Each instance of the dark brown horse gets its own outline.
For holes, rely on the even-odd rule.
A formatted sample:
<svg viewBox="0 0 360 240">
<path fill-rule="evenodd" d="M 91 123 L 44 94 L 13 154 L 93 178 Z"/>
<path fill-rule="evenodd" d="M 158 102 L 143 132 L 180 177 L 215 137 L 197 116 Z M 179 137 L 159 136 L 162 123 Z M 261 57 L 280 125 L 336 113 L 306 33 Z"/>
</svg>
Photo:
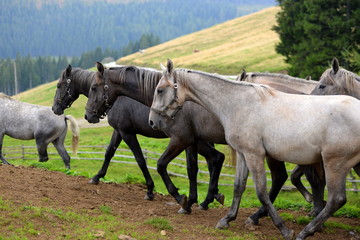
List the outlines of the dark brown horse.
<svg viewBox="0 0 360 240">
<path fill-rule="evenodd" d="M 148 170 L 146 162 L 136 136 L 138 134 L 148 137 L 157 138 L 168 138 L 162 131 L 153 130 L 148 124 L 149 107 L 126 96 L 119 96 L 114 102 L 112 107 L 108 112 L 108 122 L 114 129 L 110 143 L 106 151 L 103 165 L 98 174 L 91 179 L 90 183 L 97 184 L 101 178 L 105 176 L 110 162 L 117 148 L 123 139 L 133 153 L 138 164 L 143 173 L 147 187 L 147 192 L 145 199 L 152 200 L 154 197 L 153 191 L 154 187 L 154 183 Z M 208 205 L 216 197 L 219 201 L 223 203 L 223 195 L 218 193 L 217 184 L 218 178 L 224 159 L 224 155 L 216 150 L 212 145 L 204 141 L 191 142 L 194 146 L 186 147 L 188 167 L 188 171 L 190 182 L 190 192 L 188 204 L 186 204 L 186 199 L 184 199 L 186 212 L 190 212 L 191 203 L 197 202 L 196 178 L 197 170 L 197 154 L 198 152 L 205 157 L 209 164 L 209 169 L 212 174 L 210 191 L 206 199 L 201 205 L 204 209 L 208 209 Z M 69 65 L 67 69 L 62 73 L 57 86 L 57 90 L 54 98 L 53 111 L 57 114 L 62 114 L 66 108 L 70 106 L 81 94 L 88 96 L 91 83 L 96 78 L 97 72 L 84 70 L 79 68 L 73 68 Z M 180 152 L 185 149 L 183 144 L 179 145 L 175 140 L 172 140 L 162 158 L 173 158 Z M 152 76 L 156 78 L 161 76 L 161 73 L 153 72 Z M 185 197 L 174 194 L 175 198 L 182 199 Z"/>
</svg>

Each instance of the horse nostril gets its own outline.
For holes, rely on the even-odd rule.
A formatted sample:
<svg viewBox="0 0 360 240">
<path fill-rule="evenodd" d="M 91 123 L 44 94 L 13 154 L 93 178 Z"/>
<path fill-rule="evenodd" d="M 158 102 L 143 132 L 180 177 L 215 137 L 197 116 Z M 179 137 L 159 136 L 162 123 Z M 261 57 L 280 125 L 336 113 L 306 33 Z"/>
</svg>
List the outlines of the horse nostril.
<svg viewBox="0 0 360 240">
<path fill-rule="evenodd" d="M 84 117 L 85 119 L 86 121 L 87 119 L 87 117 L 86 113 Z"/>
<path fill-rule="evenodd" d="M 152 128 L 154 124 L 155 123 L 151 120 L 149 120 L 149 124 Z"/>
</svg>

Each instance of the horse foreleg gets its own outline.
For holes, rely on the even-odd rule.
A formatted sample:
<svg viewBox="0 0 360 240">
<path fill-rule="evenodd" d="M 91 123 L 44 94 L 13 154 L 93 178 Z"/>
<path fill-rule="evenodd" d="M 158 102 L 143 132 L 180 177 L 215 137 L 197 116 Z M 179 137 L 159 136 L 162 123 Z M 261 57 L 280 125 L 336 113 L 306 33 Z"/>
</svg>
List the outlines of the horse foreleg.
<svg viewBox="0 0 360 240">
<path fill-rule="evenodd" d="M 154 183 L 149 171 L 147 167 L 147 164 L 141 149 L 140 145 L 136 136 L 136 134 L 128 133 L 123 133 L 121 134 L 125 142 L 129 147 L 132 152 L 133 153 L 139 167 L 142 172 L 146 182 L 147 188 L 147 192 L 144 198 L 146 200 L 153 200 L 154 198 L 154 192 L 153 194 L 154 187 Z"/>
<path fill-rule="evenodd" d="M 111 160 L 115 153 L 115 152 L 119 145 L 122 139 L 120 133 L 116 130 L 114 130 L 108 147 L 107 148 L 105 153 L 104 160 L 103 164 L 101 168 L 95 176 L 90 179 L 89 183 L 92 184 L 97 184 L 100 182 L 100 178 L 106 177 L 105 176 Z"/>
<path fill-rule="evenodd" d="M 197 203 L 198 196 L 197 193 L 197 179 L 198 167 L 197 148 L 197 144 L 193 144 L 186 148 L 186 154 L 187 170 L 189 181 L 189 197 L 187 202 L 185 208 L 182 208 L 177 212 L 183 214 L 187 214 L 191 213 L 191 206 L 195 203 Z"/>
<path fill-rule="evenodd" d="M 2 162 L 2 163 L 10 165 L 12 165 L 8 162 L 7 162 L 3 156 L 2 151 L 2 147 L 3 143 L 4 133 L 0 133 L 0 158 Z"/>
<path fill-rule="evenodd" d="M 298 190 L 303 196 L 307 202 L 311 203 L 313 202 L 313 198 L 312 194 L 308 191 L 302 183 L 301 180 L 301 176 L 304 175 L 304 171 L 307 166 L 303 166 L 297 165 L 294 169 L 291 174 L 291 181 L 292 183 Z"/>
<path fill-rule="evenodd" d="M 204 201 L 200 204 L 200 208 L 204 210 L 208 209 L 208 205 L 216 199 L 218 201 L 222 204 L 224 204 L 224 195 L 220 193 L 218 193 L 219 189 L 218 188 L 218 183 L 220 174 L 225 157 L 222 153 L 216 150 L 212 144 L 204 142 L 198 144 L 199 151 L 199 155 L 200 153 L 206 160 L 208 165 L 208 169 L 210 174 L 210 179 L 208 191 L 207 195 Z"/>
<path fill-rule="evenodd" d="M 277 196 L 288 177 L 285 166 L 284 162 L 278 161 L 277 160 L 270 157 L 267 157 L 267 161 L 269 169 L 270 169 L 272 180 L 272 185 L 270 190 L 269 195 L 271 202 L 274 202 Z M 247 219 L 245 223 L 247 224 L 251 224 L 258 225 L 259 223 L 259 219 L 263 217 L 268 215 L 268 213 L 263 205 L 256 213 L 255 213 Z"/>
<path fill-rule="evenodd" d="M 274 224 L 280 231 L 282 235 L 285 239 L 292 239 L 294 235 L 294 231 L 289 229 L 285 226 L 284 222 L 278 214 L 269 197 L 266 187 L 266 179 L 265 168 L 263 162 L 264 156 L 260 155 L 256 155 L 251 153 L 245 154 L 246 163 L 250 170 L 252 174 L 254 182 L 256 187 L 256 191 L 258 198 L 269 214 Z"/>
<path fill-rule="evenodd" d="M 235 220 L 237 216 L 238 211 L 242 195 L 245 190 L 246 186 L 246 184 L 249 172 L 244 156 L 242 153 L 237 153 L 237 158 L 236 171 L 234 183 L 234 188 L 233 199 L 232 204 L 227 215 L 228 216 L 223 217 L 217 224 L 216 228 L 223 229 L 228 228 L 229 226 L 229 222 Z"/>
<path fill-rule="evenodd" d="M 170 161 L 171 161 L 183 151 L 187 146 L 186 144 L 179 140 L 174 138 L 171 138 L 169 144 L 166 149 L 164 153 L 162 154 L 157 163 L 157 170 L 161 177 L 168 191 L 175 199 L 181 206 L 181 207 L 185 209 L 187 205 L 187 197 L 184 195 L 180 195 L 177 188 L 175 186 L 171 180 L 169 176 L 167 171 L 167 167 Z"/>
<path fill-rule="evenodd" d="M 70 157 L 65 148 L 64 143 L 64 139 L 59 138 L 55 140 L 54 139 L 53 144 L 57 150 L 59 154 L 62 158 L 66 168 L 69 169 L 70 169 Z"/>
<path fill-rule="evenodd" d="M 324 191 L 326 183 L 325 182 L 325 178 L 323 164 L 322 162 L 319 163 L 311 165 L 303 166 L 305 175 L 311 186 L 313 194 L 313 202 L 314 206 L 313 210 L 308 214 L 311 216 L 315 216 L 317 215 L 321 212 L 324 207 L 326 203 L 324 200 Z"/>
</svg>

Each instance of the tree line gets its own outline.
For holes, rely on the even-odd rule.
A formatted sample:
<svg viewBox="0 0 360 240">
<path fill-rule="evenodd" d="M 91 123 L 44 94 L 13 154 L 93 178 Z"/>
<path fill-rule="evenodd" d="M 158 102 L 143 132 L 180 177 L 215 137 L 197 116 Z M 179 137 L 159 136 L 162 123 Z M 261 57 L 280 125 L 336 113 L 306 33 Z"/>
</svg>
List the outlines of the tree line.
<svg viewBox="0 0 360 240">
<path fill-rule="evenodd" d="M 118 50 L 112 50 L 107 48 L 103 50 L 101 47 L 97 47 L 95 50 L 86 52 L 79 57 L 74 57 L 70 58 L 65 56 L 60 56 L 56 57 L 52 56 L 40 57 L 22 56 L 18 54 L 15 59 L 0 59 L 0 91 L 5 93 L 11 95 L 27 90 L 44 83 L 53 81 L 59 78 L 62 71 L 70 64 L 75 67 L 79 67 L 85 69 L 93 67 L 96 61 L 113 61 L 121 57 L 135 52 L 141 49 L 150 47 L 160 43 L 160 38 L 152 34 L 143 34 L 139 40 L 134 42 L 132 41 L 124 47 Z"/>
<path fill-rule="evenodd" d="M 42 56 L 79 56 L 85 52 L 91 51 L 98 46 L 111 49 L 120 49 L 132 41 L 137 41 L 144 34 L 153 34 L 159 37 L 162 42 L 212 26 L 248 13 L 257 11 L 275 4 L 275 0 L 174 0 L 149 0 L 145 1 L 133 0 L 121 1 L 73 0 L 0 0 L 0 58 L 15 58 L 18 53 L 23 56 L 30 55 L 35 57 Z"/>
<path fill-rule="evenodd" d="M 309 75 L 314 79 L 319 79 L 323 71 L 328 68 L 331 61 L 334 57 L 338 58 L 342 67 L 354 72 L 360 71 L 360 1 L 340 0 L 319 0 L 315 1 L 301 0 L 278 0 L 281 10 L 277 16 L 277 24 L 273 29 L 279 34 L 280 40 L 276 47 L 276 51 L 284 56 L 286 61 L 290 66 L 288 70 L 290 75 L 301 77 L 303 78 Z"/>
</svg>

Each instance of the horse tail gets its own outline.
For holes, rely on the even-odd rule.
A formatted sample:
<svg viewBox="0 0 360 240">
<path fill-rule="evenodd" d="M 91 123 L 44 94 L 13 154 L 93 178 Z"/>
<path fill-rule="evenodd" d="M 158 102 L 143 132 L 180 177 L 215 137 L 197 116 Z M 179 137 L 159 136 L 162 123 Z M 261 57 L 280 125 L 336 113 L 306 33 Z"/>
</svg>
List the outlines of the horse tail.
<svg viewBox="0 0 360 240">
<path fill-rule="evenodd" d="M 230 152 L 229 157 L 230 155 L 228 162 L 229 165 L 232 166 L 236 166 L 236 161 L 237 157 L 235 149 L 234 149 L 230 146 L 228 144 L 228 148 Z"/>
<path fill-rule="evenodd" d="M 66 114 L 65 119 L 70 121 L 71 125 L 70 125 L 72 133 L 72 143 L 71 148 L 74 154 L 76 155 L 77 153 L 78 146 L 80 134 L 80 130 L 77 122 L 74 117 L 70 115 L 67 115 Z"/>
</svg>

